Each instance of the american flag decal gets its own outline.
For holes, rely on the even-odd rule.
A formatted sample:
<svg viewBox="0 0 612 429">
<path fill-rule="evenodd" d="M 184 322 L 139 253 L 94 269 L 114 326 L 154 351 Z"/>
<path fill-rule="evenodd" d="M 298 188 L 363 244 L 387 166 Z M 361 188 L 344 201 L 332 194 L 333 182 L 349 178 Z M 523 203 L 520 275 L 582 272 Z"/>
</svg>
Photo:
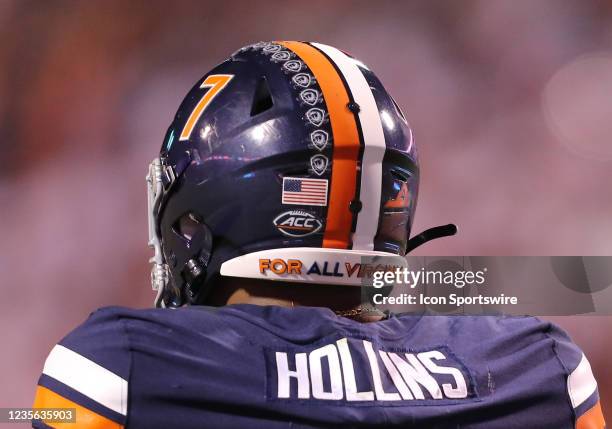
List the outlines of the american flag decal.
<svg viewBox="0 0 612 429">
<path fill-rule="evenodd" d="M 326 206 L 327 204 L 328 180 L 324 179 L 295 178 L 289 177 L 284 177 L 282 191 L 282 204 L 301 205 Z"/>
</svg>

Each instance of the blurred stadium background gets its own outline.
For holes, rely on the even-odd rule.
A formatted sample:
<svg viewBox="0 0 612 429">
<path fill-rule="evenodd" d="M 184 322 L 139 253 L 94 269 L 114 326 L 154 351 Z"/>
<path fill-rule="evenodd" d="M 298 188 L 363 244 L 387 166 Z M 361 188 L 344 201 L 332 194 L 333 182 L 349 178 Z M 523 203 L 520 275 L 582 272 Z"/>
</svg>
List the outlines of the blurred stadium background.
<svg viewBox="0 0 612 429">
<path fill-rule="evenodd" d="M 399 102 L 414 128 L 422 162 L 422 184 L 415 231 L 450 221 L 460 224 L 461 235 L 424 246 L 418 254 L 443 255 L 612 255 L 612 1 L 573 0 L 507 1 L 343 1 L 311 0 L 307 2 L 231 1 L 1 1 L 0 6 L 0 159 L 0 284 L 5 302 L 0 317 L 2 352 L 0 356 L 0 406 L 30 406 L 43 360 L 53 344 L 100 305 L 149 306 L 153 297 L 148 284 L 144 174 L 182 97 L 203 73 L 244 44 L 262 40 L 285 39 L 316 40 L 342 48 L 369 64 Z M 555 318 L 587 353 L 598 378 L 606 415 L 612 420 L 611 318 L 578 316 Z"/>
</svg>

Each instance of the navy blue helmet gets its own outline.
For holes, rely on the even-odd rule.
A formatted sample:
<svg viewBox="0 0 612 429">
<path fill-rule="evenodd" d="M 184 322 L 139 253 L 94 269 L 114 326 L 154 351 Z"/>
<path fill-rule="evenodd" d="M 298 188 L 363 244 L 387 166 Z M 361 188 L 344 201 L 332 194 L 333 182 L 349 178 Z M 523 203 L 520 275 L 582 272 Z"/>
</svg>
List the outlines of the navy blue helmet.
<svg viewBox="0 0 612 429">
<path fill-rule="evenodd" d="M 374 74 L 364 64 L 336 48 L 318 43 L 292 42 L 262 42 L 242 48 L 205 75 L 187 94 L 168 130 L 158 158 L 151 163 L 147 180 L 149 187 L 149 243 L 155 250 L 152 273 L 153 288 L 158 291 L 156 306 L 175 306 L 202 303 L 216 276 L 227 276 L 316 283 L 357 285 L 375 269 L 362 261 L 371 256 L 384 266 L 401 265 L 408 250 L 432 238 L 454 233 L 454 226 L 437 227 L 408 241 L 417 200 L 419 177 L 418 160 L 411 130 L 401 110 Z"/>
</svg>

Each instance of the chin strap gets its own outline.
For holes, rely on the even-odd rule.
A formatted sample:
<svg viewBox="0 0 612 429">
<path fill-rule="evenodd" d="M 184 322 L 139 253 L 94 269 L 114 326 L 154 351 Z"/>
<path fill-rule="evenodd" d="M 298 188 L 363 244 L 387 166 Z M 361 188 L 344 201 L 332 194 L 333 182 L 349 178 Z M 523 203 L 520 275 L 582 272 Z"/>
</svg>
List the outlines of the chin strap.
<svg viewBox="0 0 612 429">
<path fill-rule="evenodd" d="M 453 224 L 449 224 L 445 225 L 439 226 L 428 229 L 413 237 L 408 241 L 407 246 L 406 254 L 411 252 L 418 247 L 434 239 L 455 235 L 457 232 L 457 226 Z"/>
</svg>

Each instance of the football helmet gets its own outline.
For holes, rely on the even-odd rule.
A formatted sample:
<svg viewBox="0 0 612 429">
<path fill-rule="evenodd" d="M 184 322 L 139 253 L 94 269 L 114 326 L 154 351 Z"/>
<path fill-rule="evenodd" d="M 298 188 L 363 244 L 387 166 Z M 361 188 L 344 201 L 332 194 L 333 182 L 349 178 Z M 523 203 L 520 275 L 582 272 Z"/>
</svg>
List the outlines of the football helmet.
<svg viewBox="0 0 612 429">
<path fill-rule="evenodd" d="M 341 50 L 323 44 L 292 41 L 262 42 L 243 47 L 200 79 L 183 100 L 167 132 L 159 156 L 150 165 L 147 180 L 149 191 L 149 243 L 153 248 L 152 287 L 157 290 L 156 306 L 176 306 L 202 303 L 213 280 L 219 275 L 301 282 L 358 285 L 377 267 L 403 266 L 405 253 L 417 245 L 437 236 L 452 235 L 456 230 L 453 225 L 435 228 L 408 241 L 417 200 L 419 178 L 418 159 L 411 130 L 400 108 L 369 68 Z"/>
</svg>

